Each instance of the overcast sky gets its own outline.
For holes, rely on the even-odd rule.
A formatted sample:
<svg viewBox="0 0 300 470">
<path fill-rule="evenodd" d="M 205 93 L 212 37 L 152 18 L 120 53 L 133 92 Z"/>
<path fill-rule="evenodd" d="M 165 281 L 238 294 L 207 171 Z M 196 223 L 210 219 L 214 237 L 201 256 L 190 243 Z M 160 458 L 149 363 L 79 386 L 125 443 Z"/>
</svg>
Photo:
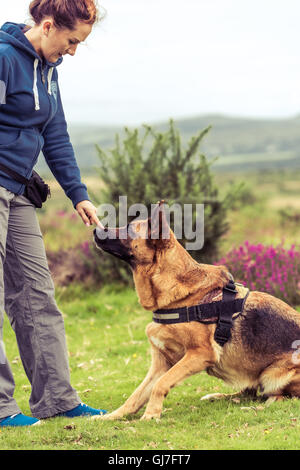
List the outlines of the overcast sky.
<svg viewBox="0 0 300 470">
<path fill-rule="evenodd" d="M 300 113 L 300 4 L 298 0 L 203 0 L 102 0 L 107 13 L 105 20 L 96 27 L 88 39 L 86 45 L 80 45 L 76 57 L 67 56 L 59 67 L 59 78 L 65 111 L 69 123 L 78 122 L 106 125 L 117 124 L 121 125 L 147 123 L 173 118 L 186 117 L 209 113 L 220 113 L 236 116 L 263 117 L 289 117 Z M 1 1 L 0 24 L 6 21 L 23 22 L 28 18 L 27 9 L 30 0 Z"/>
</svg>

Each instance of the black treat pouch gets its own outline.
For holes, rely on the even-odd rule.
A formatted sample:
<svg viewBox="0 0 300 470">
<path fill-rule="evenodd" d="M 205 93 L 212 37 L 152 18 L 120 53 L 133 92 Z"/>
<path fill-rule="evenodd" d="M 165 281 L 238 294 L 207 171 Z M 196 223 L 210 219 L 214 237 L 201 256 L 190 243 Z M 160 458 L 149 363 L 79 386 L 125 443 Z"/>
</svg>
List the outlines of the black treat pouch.
<svg viewBox="0 0 300 470">
<path fill-rule="evenodd" d="M 25 188 L 24 195 L 27 198 L 38 208 L 41 208 L 43 204 L 51 194 L 50 191 L 50 187 L 44 181 L 37 172 L 33 171 L 32 175 Z"/>
<path fill-rule="evenodd" d="M 50 188 L 39 175 L 37 172 L 33 171 L 29 180 L 4 165 L 0 163 L 0 169 L 17 181 L 22 184 L 25 185 L 25 189 L 23 195 L 33 203 L 36 208 L 41 208 L 46 199 L 51 195 Z"/>
</svg>

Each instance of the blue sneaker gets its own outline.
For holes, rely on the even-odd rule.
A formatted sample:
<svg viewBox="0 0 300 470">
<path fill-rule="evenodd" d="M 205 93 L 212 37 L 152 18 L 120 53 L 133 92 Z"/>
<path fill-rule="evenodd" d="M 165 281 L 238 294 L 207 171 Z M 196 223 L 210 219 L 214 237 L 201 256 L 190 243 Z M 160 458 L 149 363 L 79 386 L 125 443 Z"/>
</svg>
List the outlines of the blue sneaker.
<svg viewBox="0 0 300 470">
<path fill-rule="evenodd" d="M 0 421 L 0 427 L 5 427 L 10 426 L 14 427 L 19 426 L 26 426 L 37 425 L 41 424 L 41 421 L 35 418 L 26 416 L 21 413 L 17 414 L 15 414 L 7 417 L 1 420 Z"/>
<path fill-rule="evenodd" d="M 68 417 L 72 418 L 77 417 L 81 417 L 97 415 L 103 415 L 107 413 L 107 411 L 105 410 L 99 409 L 95 409 L 83 403 L 81 403 L 76 407 L 72 409 L 57 415 L 56 416 Z"/>
</svg>

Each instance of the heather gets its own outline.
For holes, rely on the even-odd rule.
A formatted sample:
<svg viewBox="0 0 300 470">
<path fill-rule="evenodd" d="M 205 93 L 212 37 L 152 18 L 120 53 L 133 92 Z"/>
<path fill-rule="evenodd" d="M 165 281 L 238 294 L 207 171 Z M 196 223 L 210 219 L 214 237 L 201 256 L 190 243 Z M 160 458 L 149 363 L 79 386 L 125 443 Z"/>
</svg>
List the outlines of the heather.
<svg viewBox="0 0 300 470">
<path fill-rule="evenodd" d="M 253 244 L 247 241 L 236 249 L 233 249 L 216 263 L 227 266 L 234 276 L 235 280 L 242 283 L 250 289 L 267 292 L 293 305 L 300 304 L 300 250 L 294 244 L 289 248 L 285 248 L 282 243 L 276 246 L 270 245 L 265 245 L 261 243 Z"/>
</svg>

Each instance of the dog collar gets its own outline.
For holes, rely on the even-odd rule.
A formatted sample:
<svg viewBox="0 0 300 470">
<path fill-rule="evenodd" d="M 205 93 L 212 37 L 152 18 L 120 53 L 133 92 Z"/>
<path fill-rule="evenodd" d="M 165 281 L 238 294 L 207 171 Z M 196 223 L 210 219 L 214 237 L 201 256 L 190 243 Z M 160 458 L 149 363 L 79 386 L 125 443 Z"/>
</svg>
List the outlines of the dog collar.
<svg viewBox="0 0 300 470">
<path fill-rule="evenodd" d="M 217 326 L 214 337 L 216 342 L 222 346 L 231 338 L 231 330 L 234 318 L 235 320 L 243 310 L 244 304 L 249 293 L 249 289 L 245 297 L 240 299 L 235 299 L 237 293 L 236 284 L 231 279 L 223 289 L 223 297 L 221 301 L 194 305 L 194 306 L 176 308 L 174 309 L 160 309 L 153 312 L 153 321 L 157 323 L 166 324 L 182 323 L 195 321 L 203 323 L 217 323 Z M 232 315 L 239 313 L 234 317 Z"/>
</svg>

